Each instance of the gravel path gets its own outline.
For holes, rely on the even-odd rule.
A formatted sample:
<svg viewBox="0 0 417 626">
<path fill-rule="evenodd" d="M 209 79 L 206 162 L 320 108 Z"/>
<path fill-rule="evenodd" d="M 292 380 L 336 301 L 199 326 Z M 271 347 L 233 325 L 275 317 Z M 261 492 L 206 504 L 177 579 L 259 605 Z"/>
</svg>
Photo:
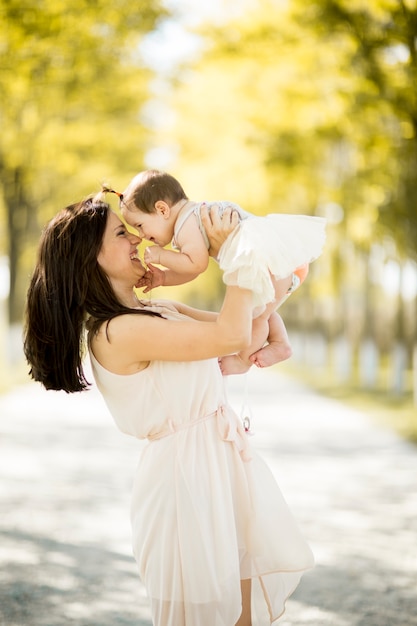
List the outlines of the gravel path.
<svg viewBox="0 0 417 626">
<path fill-rule="evenodd" d="M 0 399 L 0 626 L 151 626 L 146 596 L 139 581 L 130 546 L 129 508 L 131 484 L 141 444 L 117 431 L 97 391 L 71 396 L 61 393 L 43 391 L 38 385 L 27 385 Z M 247 382 L 255 432 L 252 442 L 272 467 L 283 492 L 315 554 L 317 567 L 303 577 L 301 584 L 287 604 L 287 612 L 277 624 L 283 626 L 417 626 L 417 449 L 369 421 L 365 416 L 335 401 L 322 397 L 276 370 L 250 372 Z M 228 383 L 232 402 L 239 412 L 245 389 L 245 377 L 232 377 Z"/>
</svg>

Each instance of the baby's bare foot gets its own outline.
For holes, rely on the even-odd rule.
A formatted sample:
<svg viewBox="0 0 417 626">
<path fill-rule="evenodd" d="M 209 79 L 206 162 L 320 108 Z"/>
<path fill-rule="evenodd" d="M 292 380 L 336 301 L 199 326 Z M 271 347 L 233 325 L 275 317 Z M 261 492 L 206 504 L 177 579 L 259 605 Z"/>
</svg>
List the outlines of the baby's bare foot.
<svg viewBox="0 0 417 626">
<path fill-rule="evenodd" d="M 292 353 L 291 347 L 288 343 L 276 342 L 271 342 L 250 356 L 250 361 L 259 368 L 267 367 L 285 360 L 291 357 Z"/>
<path fill-rule="evenodd" d="M 251 368 L 251 363 L 242 360 L 238 354 L 230 355 L 219 358 L 219 363 L 221 371 L 223 375 L 227 375 L 242 374 L 247 372 Z"/>
</svg>

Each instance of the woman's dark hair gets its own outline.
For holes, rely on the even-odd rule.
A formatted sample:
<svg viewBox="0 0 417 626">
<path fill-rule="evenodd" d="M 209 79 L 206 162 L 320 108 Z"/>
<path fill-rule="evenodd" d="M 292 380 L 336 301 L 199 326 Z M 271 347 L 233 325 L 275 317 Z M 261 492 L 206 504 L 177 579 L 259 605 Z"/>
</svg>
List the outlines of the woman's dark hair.
<svg viewBox="0 0 417 626">
<path fill-rule="evenodd" d="M 24 352 L 30 367 L 30 375 L 47 389 L 64 390 L 69 393 L 86 390 L 90 383 L 86 380 L 82 364 L 85 348 L 85 325 L 88 318 L 90 332 L 96 332 L 102 324 L 121 314 L 134 313 L 153 314 L 145 310 L 130 309 L 119 302 L 109 280 L 97 261 L 111 207 L 101 200 L 89 198 L 81 202 L 68 206 L 55 216 L 45 227 L 40 241 L 36 266 L 28 288 L 24 334 Z"/>
</svg>

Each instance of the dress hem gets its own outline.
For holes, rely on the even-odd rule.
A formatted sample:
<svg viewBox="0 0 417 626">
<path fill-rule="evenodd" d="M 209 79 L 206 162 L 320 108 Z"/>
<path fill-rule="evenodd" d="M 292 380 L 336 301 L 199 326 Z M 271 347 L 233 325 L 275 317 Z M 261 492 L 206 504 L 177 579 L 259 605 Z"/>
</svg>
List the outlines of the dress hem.
<svg viewBox="0 0 417 626">
<path fill-rule="evenodd" d="M 267 576 L 272 574 L 287 573 L 304 573 L 310 570 L 314 569 L 314 563 L 310 566 L 298 569 L 287 569 L 289 570 L 281 569 L 273 570 L 260 574 L 256 574 L 248 578 L 240 579 L 243 580 L 247 580 L 258 579 L 263 593 L 264 598 L 268 611 L 270 620 L 270 624 L 278 620 L 285 613 L 286 609 L 286 604 L 291 595 L 292 595 L 298 586 L 299 585 L 299 581 L 295 584 L 287 594 L 283 600 L 283 610 L 277 616 L 273 616 L 272 608 L 272 604 L 268 593 L 262 580 L 262 577 Z"/>
</svg>

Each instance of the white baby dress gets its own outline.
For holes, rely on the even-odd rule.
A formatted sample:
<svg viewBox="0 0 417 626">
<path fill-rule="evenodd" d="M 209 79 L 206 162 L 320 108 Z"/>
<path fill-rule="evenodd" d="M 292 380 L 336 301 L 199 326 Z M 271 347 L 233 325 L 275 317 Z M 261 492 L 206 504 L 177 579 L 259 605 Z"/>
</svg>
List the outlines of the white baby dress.
<svg viewBox="0 0 417 626">
<path fill-rule="evenodd" d="M 90 351 L 95 380 L 118 427 L 133 437 L 150 440 L 141 452 L 133 489 L 131 514 L 134 554 L 141 578 L 149 595 L 154 626 L 234 626 L 241 613 L 240 579 L 256 578 L 261 584 L 271 623 L 283 613 L 285 600 L 295 589 L 303 572 L 313 566 L 313 555 L 298 528 L 267 465 L 250 446 L 240 420 L 227 403 L 222 376 L 216 359 L 193 362 L 151 362 L 146 369 L 131 375 L 116 375 L 103 368 Z M 152 309 L 171 319 L 185 319 L 179 313 L 162 305 L 153 304 Z"/>
<path fill-rule="evenodd" d="M 241 220 L 238 226 L 228 237 L 221 247 L 217 259 L 223 272 L 223 282 L 228 285 L 236 285 L 251 290 L 253 294 L 253 308 L 261 312 L 266 304 L 273 301 L 275 295 L 271 274 L 278 279 L 290 276 L 295 269 L 318 258 L 321 254 L 325 239 L 326 220 L 322 217 L 302 215 L 282 214 L 271 214 L 261 217 L 245 212 L 239 205 L 226 201 L 204 202 L 207 207 L 218 206 L 220 214 L 227 206 L 239 212 Z M 200 217 L 201 202 L 192 202 L 187 204 L 177 220 L 172 245 L 178 250 L 177 238 L 182 226 L 191 214 L 195 215 L 201 232 L 208 249 L 209 243 Z"/>
</svg>

